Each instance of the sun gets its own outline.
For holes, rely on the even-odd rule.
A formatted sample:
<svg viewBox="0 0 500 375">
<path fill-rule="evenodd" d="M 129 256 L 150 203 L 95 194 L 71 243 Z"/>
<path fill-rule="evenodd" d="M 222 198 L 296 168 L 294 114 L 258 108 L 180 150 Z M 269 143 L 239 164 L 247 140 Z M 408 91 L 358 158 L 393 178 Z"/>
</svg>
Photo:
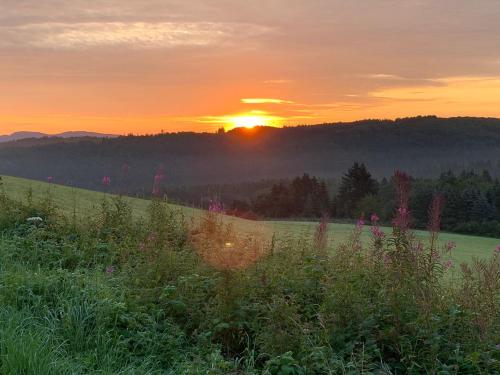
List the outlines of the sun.
<svg viewBox="0 0 500 375">
<path fill-rule="evenodd" d="M 258 126 L 280 126 L 284 120 L 283 117 L 278 116 L 267 113 L 269 112 L 258 110 L 253 110 L 248 112 L 231 115 L 220 117 L 220 119 L 224 122 L 226 130 L 237 128 L 242 128 L 251 129 Z"/>
<path fill-rule="evenodd" d="M 264 116 L 254 115 L 239 115 L 237 116 L 231 117 L 229 122 L 231 126 L 235 128 L 237 127 L 252 128 L 256 126 L 265 126 L 269 124 L 269 119 Z"/>
</svg>

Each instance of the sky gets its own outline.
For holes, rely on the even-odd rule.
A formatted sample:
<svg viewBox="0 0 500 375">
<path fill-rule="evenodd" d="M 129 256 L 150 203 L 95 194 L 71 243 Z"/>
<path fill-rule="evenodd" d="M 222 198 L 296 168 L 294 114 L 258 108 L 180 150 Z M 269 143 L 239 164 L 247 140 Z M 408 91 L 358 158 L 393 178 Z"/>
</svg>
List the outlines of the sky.
<svg viewBox="0 0 500 375">
<path fill-rule="evenodd" d="M 500 117 L 500 1 L 492 0 L 188 0 L 0 0 L 0 135 L 23 130 L 53 133 L 76 130 L 123 134 L 140 134 L 177 131 L 214 131 L 221 127 L 264 125 L 280 126 L 356 120 L 368 118 L 393 118 L 419 115 Z"/>
</svg>

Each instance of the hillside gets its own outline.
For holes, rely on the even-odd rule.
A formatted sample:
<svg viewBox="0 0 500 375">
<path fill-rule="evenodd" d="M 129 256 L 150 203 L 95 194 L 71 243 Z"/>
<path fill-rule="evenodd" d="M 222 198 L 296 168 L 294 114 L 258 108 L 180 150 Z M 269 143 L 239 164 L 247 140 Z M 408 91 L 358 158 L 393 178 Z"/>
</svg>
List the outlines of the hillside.
<svg viewBox="0 0 500 375">
<path fill-rule="evenodd" d="M 257 181 L 261 179 L 292 177 L 306 172 L 319 177 L 338 177 L 355 161 L 364 162 L 372 173 L 378 177 L 391 175 L 397 167 L 415 176 L 431 176 L 448 169 L 461 171 L 465 168 L 488 169 L 495 176 L 500 174 L 500 120 L 483 118 L 453 118 L 420 117 L 388 121 L 369 120 L 360 122 L 284 128 L 235 129 L 224 134 L 194 133 L 176 133 L 151 136 L 125 136 L 112 139 L 42 139 L 32 143 L 20 142 L 5 144 L 0 148 L 0 173 L 35 179 L 45 180 L 47 176 L 53 176 L 56 182 L 100 190 L 103 174 L 111 177 L 113 191 L 149 195 L 154 175 L 160 170 L 164 173 L 166 185 L 185 185 L 247 181 Z M 121 167 L 128 165 L 126 176 Z"/>
<path fill-rule="evenodd" d="M 54 134 L 50 134 L 38 132 L 23 131 L 19 131 L 8 135 L 0 135 L 0 143 L 9 142 L 13 142 L 28 139 L 53 138 L 72 138 L 93 137 L 97 138 L 108 137 L 116 137 L 116 135 L 108 134 L 103 134 L 94 132 L 80 131 L 71 131 Z"/>
<path fill-rule="evenodd" d="M 82 218 L 92 216 L 100 206 L 105 196 L 111 199 L 112 195 L 76 188 L 11 177 L 3 176 L 2 180 L 4 189 L 8 196 L 18 200 L 25 200 L 30 190 L 34 200 L 42 200 L 49 194 L 59 209 L 66 215 L 72 215 L 74 211 Z M 318 224 L 314 222 L 282 221 L 261 221 L 257 222 L 233 217 L 226 217 L 225 222 L 233 224 L 237 231 L 244 233 L 260 233 L 270 238 L 274 232 L 280 238 L 290 238 L 311 237 L 314 233 Z M 488 258 L 500 243 L 500 239 L 461 235 L 457 234 L 441 233 L 440 238 L 441 245 L 453 241 L 457 246 L 452 255 L 452 259 L 458 262 L 468 261 L 473 257 Z M 329 227 L 330 248 L 335 248 L 341 243 L 347 241 L 353 230 L 353 224 L 331 223 Z M 145 217 L 150 204 L 148 200 L 124 197 L 123 198 L 132 209 L 135 217 Z M 182 212 L 188 220 L 201 218 L 205 211 L 178 205 L 171 205 L 171 207 Z M 361 237 L 366 243 L 370 243 L 372 235 L 366 227 Z M 424 239 L 428 237 L 427 231 L 415 231 L 416 236 Z M 391 228 L 382 228 L 387 233 L 391 232 Z"/>
</svg>

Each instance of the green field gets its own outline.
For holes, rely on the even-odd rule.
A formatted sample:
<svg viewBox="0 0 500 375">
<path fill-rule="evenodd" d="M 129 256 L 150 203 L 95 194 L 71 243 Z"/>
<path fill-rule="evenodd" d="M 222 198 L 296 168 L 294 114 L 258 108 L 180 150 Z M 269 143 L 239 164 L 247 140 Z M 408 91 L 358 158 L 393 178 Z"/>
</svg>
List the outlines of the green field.
<svg viewBox="0 0 500 375">
<path fill-rule="evenodd" d="M 9 197 L 19 200 L 25 200 L 31 188 L 34 200 L 41 200 L 50 195 L 60 210 L 65 214 L 70 215 L 75 212 L 82 217 L 90 215 L 98 209 L 102 200 L 109 194 L 82 189 L 36 181 L 4 176 L 3 183 L 5 190 Z M 225 221 L 231 222 L 238 231 L 248 233 L 259 232 L 271 237 L 273 233 L 280 237 L 312 236 L 318 223 L 311 222 L 289 221 L 261 221 L 257 222 L 228 216 Z M 442 244 L 452 241 L 458 246 L 453 250 L 452 259 L 457 262 L 468 261 L 471 257 L 486 258 L 490 257 L 494 250 L 500 243 L 500 239 L 445 233 L 441 233 L 439 239 Z M 347 224 L 331 223 L 329 229 L 330 247 L 334 247 L 348 238 L 353 229 L 353 225 Z M 148 200 L 125 197 L 125 201 L 130 205 L 136 218 L 146 215 L 150 202 Z M 187 218 L 197 218 L 204 214 L 203 210 L 172 204 L 173 208 L 181 210 Z M 362 238 L 366 241 L 370 240 L 369 229 L 365 227 Z M 424 231 L 415 231 L 416 236 L 424 239 L 429 235 Z M 389 232 L 392 228 L 384 228 L 384 232 Z"/>
</svg>

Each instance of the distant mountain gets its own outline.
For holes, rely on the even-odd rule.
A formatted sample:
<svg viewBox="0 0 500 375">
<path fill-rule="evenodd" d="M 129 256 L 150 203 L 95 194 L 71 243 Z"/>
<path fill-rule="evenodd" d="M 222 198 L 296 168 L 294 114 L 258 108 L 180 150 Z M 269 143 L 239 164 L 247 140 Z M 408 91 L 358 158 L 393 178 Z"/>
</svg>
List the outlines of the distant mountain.
<svg viewBox="0 0 500 375">
<path fill-rule="evenodd" d="M 306 173 L 323 178 L 339 178 L 355 161 L 365 163 L 375 177 L 391 176 L 396 168 L 418 177 L 432 177 L 450 169 L 459 172 L 467 169 L 488 170 L 494 176 L 500 176 L 500 119 L 463 117 L 445 118 L 428 116 L 390 120 L 369 120 L 353 122 L 279 128 L 236 129 L 225 133 L 169 133 L 150 136 L 122 136 L 114 138 L 45 138 L 5 143 L 0 147 L 0 174 L 39 179 L 52 176 L 55 181 L 93 189 L 102 189 L 102 176 L 110 176 L 112 183 L 106 190 L 150 194 L 155 173 L 163 175 L 162 183 L 172 186 L 188 185 L 229 184 L 246 181 L 288 178 Z"/>
<path fill-rule="evenodd" d="M 78 138 L 82 137 L 105 138 L 110 138 L 117 137 L 117 135 L 109 134 L 105 134 L 92 132 L 82 131 L 71 131 L 55 134 L 49 134 L 38 132 L 22 131 L 18 131 L 20 132 L 15 132 L 9 135 L 0 135 L 0 142 L 5 142 L 16 141 L 26 139 L 38 139 L 47 137 L 48 138 Z"/>
</svg>

